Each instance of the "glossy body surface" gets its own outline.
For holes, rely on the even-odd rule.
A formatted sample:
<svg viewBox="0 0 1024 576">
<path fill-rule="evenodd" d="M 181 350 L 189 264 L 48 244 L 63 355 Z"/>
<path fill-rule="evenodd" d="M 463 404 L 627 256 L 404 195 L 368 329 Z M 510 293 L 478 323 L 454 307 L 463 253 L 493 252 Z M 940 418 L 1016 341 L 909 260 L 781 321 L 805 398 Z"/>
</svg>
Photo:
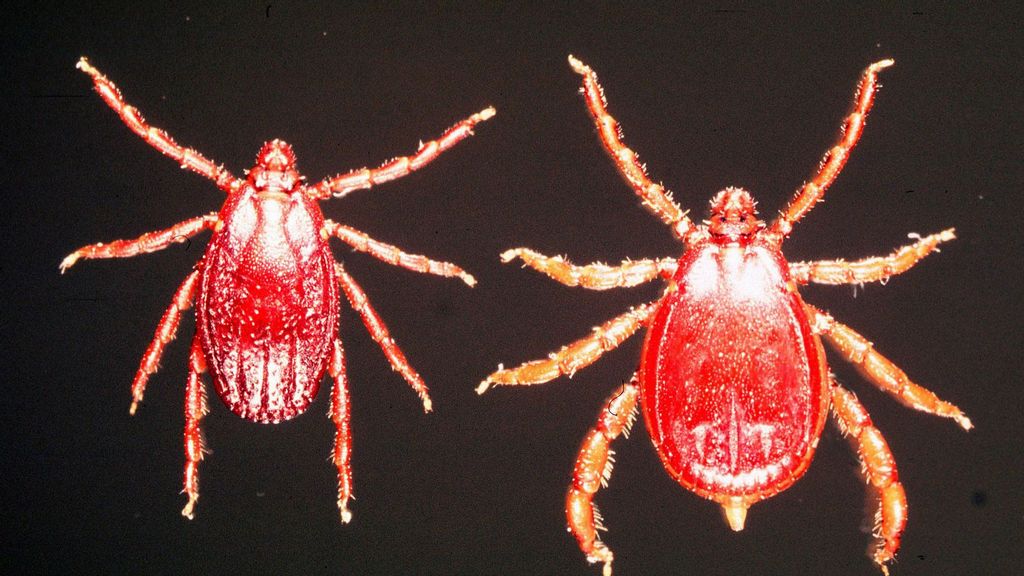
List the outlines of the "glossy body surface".
<svg viewBox="0 0 1024 576">
<path fill-rule="evenodd" d="M 597 290 L 634 286 L 658 279 L 667 280 L 662 296 L 603 323 L 588 335 L 539 360 L 494 372 L 476 388 L 479 394 L 494 386 L 534 385 L 576 373 L 644 328 L 648 329 L 638 372 L 610 395 L 581 443 L 564 503 L 568 526 L 590 563 L 602 563 L 605 576 L 610 575 L 614 555 L 597 534 L 605 527 L 592 499 L 612 477 L 612 441 L 628 433 L 639 408 L 642 412 L 653 444 L 667 472 L 685 488 L 720 505 L 731 528 L 742 531 L 749 507 L 790 487 L 808 469 L 829 412 L 856 449 L 871 496 L 877 504 L 870 557 L 884 573 L 896 553 L 907 519 L 907 501 L 890 450 L 862 404 L 831 377 L 822 346 L 823 339 L 873 384 L 909 407 L 952 419 L 968 430 L 972 422 L 957 408 L 911 380 L 857 332 L 803 301 L 797 286 L 808 283 L 849 284 L 884 281 L 907 270 L 954 236 L 952 229 L 924 237 L 883 257 L 790 263 L 781 249 L 794 224 L 807 214 L 839 174 L 860 137 L 877 89 L 877 72 L 893 64 L 889 59 L 872 64 L 862 74 L 853 110 L 845 119 L 840 140 L 827 152 L 814 177 L 799 189 L 787 207 L 770 225 L 758 219 L 753 197 L 742 188 L 728 187 L 712 197 L 709 220 L 695 224 L 664 187 L 651 180 L 634 152 L 623 143 L 620 128 L 609 112 L 595 71 L 570 55 L 570 65 L 584 79 L 581 90 L 606 151 L 645 207 L 670 228 L 686 248 L 681 257 L 576 265 L 559 256 L 549 257 L 526 248 L 510 249 L 501 256 L 505 262 L 516 259 L 563 284 Z"/>
<path fill-rule="evenodd" d="M 802 301 L 788 277 L 788 267 L 775 248 L 762 243 L 724 244 L 708 242 L 690 249 L 679 262 L 672 285 L 650 322 L 639 375 L 642 411 L 653 442 L 667 470 L 686 488 L 728 506 L 736 499 L 748 504 L 783 490 L 802 475 L 810 461 L 828 410 L 827 371 L 820 342 L 814 337 Z"/>
<path fill-rule="evenodd" d="M 275 423 L 300 415 L 314 400 L 326 371 L 333 379 L 329 415 L 336 428 L 332 458 L 338 474 L 338 507 L 342 523 L 352 519 L 347 504 L 352 497 L 350 408 L 342 343 L 338 335 L 340 291 L 345 296 L 391 364 L 419 396 L 427 413 L 432 407 L 426 384 L 402 353 L 362 289 L 331 253 L 329 240 L 333 237 L 384 262 L 418 272 L 459 278 L 472 287 L 476 280 L 456 265 L 405 252 L 345 225 L 324 218 L 317 202 L 399 178 L 421 168 L 472 133 L 473 126 L 494 116 L 490 107 L 456 124 L 435 140 L 422 143 L 414 155 L 397 157 L 377 168 L 354 170 L 308 186 L 298 170 L 292 146 L 278 139 L 265 144 L 245 178 L 238 178 L 198 152 L 178 145 L 167 133 L 146 123 L 139 111 L 126 103 L 117 87 L 82 57 L 77 66 L 93 79 L 94 89 L 134 133 L 181 166 L 213 181 L 227 196 L 221 211 L 183 221 L 165 230 L 147 233 L 137 238 L 85 246 L 68 255 L 61 264 L 62 274 L 80 259 L 127 257 L 162 249 L 207 230 L 214 232 L 204 257 L 179 286 L 161 320 L 132 383 L 132 415 L 142 401 L 148 379 L 157 369 L 164 349 L 175 337 L 182 312 L 196 303 L 197 333 L 192 343 L 185 397 L 185 452 L 184 491 L 189 498 L 181 514 L 191 519 L 199 496 L 198 466 L 205 453 L 199 424 L 208 411 L 202 373 L 211 371 L 218 396 L 233 413 L 254 422 Z"/>
</svg>

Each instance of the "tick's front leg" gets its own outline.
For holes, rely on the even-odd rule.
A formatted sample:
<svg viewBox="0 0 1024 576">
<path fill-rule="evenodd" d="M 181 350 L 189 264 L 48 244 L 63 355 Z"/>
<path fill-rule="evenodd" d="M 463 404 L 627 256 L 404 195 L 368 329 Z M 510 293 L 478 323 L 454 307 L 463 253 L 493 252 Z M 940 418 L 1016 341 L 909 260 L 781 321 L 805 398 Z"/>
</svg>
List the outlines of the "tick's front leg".
<svg viewBox="0 0 1024 576">
<path fill-rule="evenodd" d="M 336 274 L 340 285 L 351 305 L 360 315 L 372 338 L 378 343 L 394 370 L 400 373 L 422 400 L 425 412 L 431 412 L 432 404 L 427 387 L 421 376 L 413 369 L 401 350 L 390 335 L 388 330 L 379 316 L 370 304 L 366 294 L 350 275 L 346 272 L 341 264 L 336 262 Z"/>
<path fill-rule="evenodd" d="M 99 243 L 85 246 L 68 255 L 59 266 L 62 274 L 82 258 L 90 259 L 131 257 L 143 253 L 148 253 L 161 250 L 169 246 L 173 243 L 183 243 L 205 229 L 214 229 L 219 221 L 216 212 L 207 215 L 193 218 L 179 223 L 167 229 L 146 233 L 136 239 L 124 240 L 116 240 L 106 243 Z"/>
<path fill-rule="evenodd" d="M 671 277 L 676 271 L 676 260 L 669 258 L 658 260 L 626 260 L 616 267 L 598 263 L 581 266 L 573 264 L 561 256 L 549 257 L 526 248 L 509 249 L 500 255 L 502 260 L 506 264 L 517 257 L 523 260 L 524 265 L 534 269 L 565 285 L 573 287 L 580 286 L 587 289 L 596 290 L 636 286 L 660 277 Z"/>
<path fill-rule="evenodd" d="M 406 176 L 434 160 L 442 153 L 472 134 L 474 126 L 493 117 L 495 113 L 494 107 L 488 107 L 453 126 L 436 140 L 421 144 L 417 152 L 412 156 L 395 158 L 375 169 L 366 169 L 356 170 L 323 181 L 309 189 L 317 199 L 325 199 L 331 196 L 341 197 L 353 191 L 364 189 Z"/>
<path fill-rule="evenodd" d="M 575 536 L 581 549 L 591 563 L 603 562 L 603 576 L 610 576 L 613 554 L 598 537 L 597 531 L 605 529 L 598 511 L 592 500 L 599 488 L 606 486 L 612 472 L 613 454 L 610 443 L 621 434 L 628 436 L 629 430 L 636 416 L 636 406 L 639 395 L 636 374 L 631 380 L 607 399 L 599 416 L 597 425 L 589 431 L 580 448 L 573 473 L 573 481 L 566 495 L 566 513 L 570 532 Z"/>
<path fill-rule="evenodd" d="M 867 282 L 884 281 L 891 277 L 905 272 L 926 256 L 938 250 L 938 244 L 956 239 L 952 228 L 919 239 L 913 244 L 901 247 L 888 256 L 867 258 L 852 262 L 840 260 L 829 260 L 793 263 L 789 265 L 792 279 L 799 284 L 806 284 L 810 282 L 825 284 L 858 284 Z"/>
<path fill-rule="evenodd" d="M 875 493 L 879 503 L 875 518 L 874 534 L 878 540 L 869 555 L 878 565 L 884 574 L 888 575 L 887 562 L 892 561 L 900 545 L 900 538 L 905 528 L 908 512 L 905 492 L 899 480 L 895 461 L 882 434 L 873 424 L 869 415 L 853 394 L 832 382 L 832 409 L 840 428 L 851 440 L 855 446 L 869 486 Z"/>
<path fill-rule="evenodd" d="M 695 227 L 687 215 L 674 201 L 670 192 L 661 185 L 651 181 L 635 153 L 622 142 L 620 125 L 608 112 L 603 90 L 594 71 L 581 61 L 570 55 L 569 62 L 575 72 L 583 76 L 582 92 L 597 128 L 603 144 L 623 176 L 642 200 L 645 207 L 671 227 L 678 237 L 685 241 Z"/>
<path fill-rule="evenodd" d="M 188 496 L 188 501 L 182 511 L 182 515 L 191 520 L 194 516 L 194 509 L 199 497 L 199 479 L 198 470 L 199 462 L 203 459 L 204 449 L 200 421 L 208 412 L 206 394 L 200 376 L 206 372 L 206 362 L 197 336 L 193 342 L 190 358 L 188 379 L 185 400 L 185 419 L 184 442 L 186 461 L 184 476 L 184 491 Z"/>
<path fill-rule="evenodd" d="M 175 160 L 183 168 L 189 169 L 215 182 L 219 188 L 226 191 L 230 190 L 236 180 L 230 172 L 206 158 L 195 150 L 179 146 L 165 131 L 147 124 L 142 115 L 137 109 L 127 104 L 116 86 L 88 62 L 86 58 L 82 57 L 76 67 L 92 77 L 96 91 L 130 129 L 163 154 Z"/>
<path fill-rule="evenodd" d="M 340 517 L 343 524 L 351 521 L 353 515 L 347 506 L 348 500 L 352 497 L 351 445 L 350 410 L 349 397 L 342 344 L 340 340 L 336 339 L 333 346 L 333 351 L 329 366 L 329 373 L 335 380 L 335 384 L 332 390 L 329 413 L 330 418 L 336 427 L 336 432 L 332 456 L 332 460 L 338 471 L 338 498 L 337 503 L 340 513 Z"/>
<path fill-rule="evenodd" d="M 476 282 L 473 276 L 454 264 L 446 262 L 432 260 L 424 256 L 405 253 L 398 247 L 380 242 L 355 229 L 326 219 L 324 226 L 324 230 L 327 235 L 336 237 L 349 245 L 356 250 L 367 253 L 387 263 L 418 272 L 448 277 L 457 276 L 470 286 L 474 286 Z"/>
<path fill-rule="evenodd" d="M 476 389 L 477 394 L 483 394 L 493 385 L 529 385 L 546 383 L 562 375 L 572 376 L 575 372 L 590 365 L 606 352 L 614 349 L 631 336 L 645 323 L 656 307 L 656 303 L 650 303 L 638 307 L 593 329 L 593 333 L 572 343 L 549 355 L 547 359 L 527 362 L 515 368 L 505 369 L 499 366 L 499 370 L 488 376 Z"/>
</svg>

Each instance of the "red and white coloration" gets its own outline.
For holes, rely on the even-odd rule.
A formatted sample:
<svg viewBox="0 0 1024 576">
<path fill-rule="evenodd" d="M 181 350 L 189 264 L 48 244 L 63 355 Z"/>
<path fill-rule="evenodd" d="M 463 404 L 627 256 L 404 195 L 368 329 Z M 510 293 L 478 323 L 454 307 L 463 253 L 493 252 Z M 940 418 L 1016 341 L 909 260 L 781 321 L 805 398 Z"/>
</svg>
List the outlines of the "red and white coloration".
<svg viewBox="0 0 1024 576">
<path fill-rule="evenodd" d="M 786 210 L 769 227 L 757 218 L 753 197 L 741 188 L 727 188 L 712 198 L 710 219 L 701 226 L 693 223 L 662 186 L 651 181 L 634 153 L 622 143 L 618 124 L 610 115 L 595 72 L 570 55 L 571 67 L 584 78 L 582 91 L 604 145 L 621 172 L 648 209 L 668 224 L 687 249 L 680 258 L 576 266 L 559 257 L 548 257 L 521 247 L 502 254 L 504 262 L 516 259 L 564 284 L 599 290 L 637 285 L 663 276 L 669 282 L 661 299 L 638 307 L 594 329 L 593 333 L 542 359 L 492 373 L 476 390 L 481 394 L 493 385 L 537 385 L 586 367 L 644 327 L 648 328 L 639 371 L 609 398 L 581 446 L 566 499 L 567 524 L 590 562 L 603 562 L 605 575 L 611 574 L 612 553 L 596 535 L 603 527 L 592 500 L 598 489 L 608 481 L 611 471 L 611 441 L 628 431 L 640 403 L 650 436 L 666 470 L 685 488 L 721 505 L 732 529 L 742 530 L 749 506 L 786 489 L 804 474 L 812 459 L 830 407 L 837 422 L 856 447 L 869 485 L 879 504 L 871 556 L 884 573 L 897 550 L 907 517 L 906 498 L 887 444 L 853 394 L 838 385 L 829 373 L 821 341 L 822 337 L 872 383 L 914 409 L 953 419 L 968 430 L 972 423 L 960 410 L 913 382 L 860 335 L 803 301 L 797 287 L 806 283 L 851 284 L 885 280 L 906 270 L 954 236 L 952 229 L 922 238 L 884 258 L 788 263 L 780 249 L 792 226 L 810 210 L 837 176 L 859 138 L 877 89 L 876 74 L 894 62 L 885 59 L 868 67 L 861 80 L 853 112 L 845 119 L 842 138 L 825 156 L 816 175 L 798 191 Z"/>
<path fill-rule="evenodd" d="M 246 178 L 240 179 L 195 151 L 178 145 L 164 131 L 148 125 L 137 110 L 125 102 L 116 86 L 82 58 L 77 66 L 92 77 L 96 91 L 137 135 L 182 166 L 210 179 L 228 195 L 221 211 L 181 222 L 165 230 L 144 234 L 138 238 L 84 246 L 66 257 L 60 265 L 62 274 L 81 258 L 128 257 L 159 250 L 209 229 L 214 233 L 203 258 L 177 290 L 143 358 L 132 385 L 132 415 L 143 398 L 147 379 L 156 371 L 165 346 L 174 339 L 182 312 L 197 302 L 197 333 L 192 343 L 186 397 L 184 492 L 189 496 L 182 514 L 191 519 L 198 496 L 198 465 L 204 454 L 199 423 L 208 410 L 200 374 L 211 371 L 219 397 L 235 414 L 254 422 L 275 423 L 300 415 L 315 398 L 325 371 L 335 380 L 329 414 L 337 429 L 332 457 L 339 476 L 338 505 L 343 523 L 352 519 L 346 503 L 352 496 L 350 412 L 342 345 L 337 335 L 339 316 L 339 286 L 389 360 L 420 397 L 427 412 L 432 408 L 426 384 L 405 358 L 358 284 L 332 256 L 329 241 L 332 237 L 388 263 L 419 272 L 459 278 L 472 287 L 476 280 L 456 265 L 406 253 L 354 229 L 324 218 L 317 202 L 404 176 L 434 160 L 439 154 L 472 134 L 473 126 L 495 115 L 490 107 L 454 125 L 438 139 L 422 144 L 413 156 L 396 158 L 375 169 L 354 170 L 308 187 L 299 173 L 291 146 L 279 139 L 264 144 Z"/>
</svg>

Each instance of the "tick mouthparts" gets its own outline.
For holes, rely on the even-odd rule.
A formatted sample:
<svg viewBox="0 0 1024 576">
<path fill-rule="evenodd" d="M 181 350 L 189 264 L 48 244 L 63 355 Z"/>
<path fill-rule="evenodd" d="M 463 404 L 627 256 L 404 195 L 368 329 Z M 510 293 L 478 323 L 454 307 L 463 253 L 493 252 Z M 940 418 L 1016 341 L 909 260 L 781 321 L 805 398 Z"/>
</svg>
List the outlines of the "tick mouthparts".
<svg viewBox="0 0 1024 576">
<path fill-rule="evenodd" d="M 727 502 L 722 504 L 725 516 L 732 530 L 738 532 L 743 530 L 744 528 L 748 505 L 742 498 L 732 498 Z"/>
</svg>

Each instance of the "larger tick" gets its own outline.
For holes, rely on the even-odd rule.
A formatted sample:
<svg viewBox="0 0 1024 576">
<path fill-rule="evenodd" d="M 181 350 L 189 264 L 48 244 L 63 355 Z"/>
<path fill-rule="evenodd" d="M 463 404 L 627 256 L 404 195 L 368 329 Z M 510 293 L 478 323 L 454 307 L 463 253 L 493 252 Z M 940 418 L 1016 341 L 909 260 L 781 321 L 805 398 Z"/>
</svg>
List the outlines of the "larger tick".
<svg viewBox="0 0 1024 576">
<path fill-rule="evenodd" d="M 610 396 L 581 446 L 566 499 L 567 524 L 590 562 L 604 562 L 604 574 L 611 574 L 612 552 L 596 537 L 602 523 L 591 499 L 611 475 L 611 440 L 629 431 L 639 401 L 650 436 L 666 470 L 685 488 L 722 506 L 731 528 L 742 530 L 748 506 L 789 488 L 809 467 L 830 406 L 837 424 L 854 442 L 868 482 L 879 502 L 872 557 L 884 573 L 897 550 L 907 517 L 906 499 L 887 443 L 855 396 L 832 380 L 823 352 L 822 337 L 874 384 L 909 407 L 952 419 L 968 430 L 972 422 L 958 409 L 912 381 L 859 334 L 801 299 L 797 286 L 808 283 L 853 284 L 884 280 L 907 270 L 941 243 L 955 238 L 952 229 L 922 238 L 884 257 L 848 262 L 842 260 L 788 263 L 780 248 L 795 223 L 810 210 L 836 178 L 858 140 L 875 95 L 877 72 L 893 63 L 887 59 L 868 66 L 861 79 L 853 112 L 846 118 L 839 142 L 826 154 L 816 175 L 798 191 L 788 207 L 769 227 L 757 218 L 753 199 L 744 189 L 726 188 L 711 200 L 711 218 L 701 226 L 693 223 L 662 186 L 650 180 L 633 152 L 622 143 L 617 122 L 610 116 L 595 72 L 571 56 L 572 68 L 583 77 L 583 93 L 605 148 L 645 206 L 669 226 L 687 248 L 679 259 L 627 261 L 616 267 L 599 264 L 580 266 L 521 247 L 502 254 L 505 262 L 516 259 L 564 284 L 598 290 L 636 285 L 663 276 L 669 281 L 663 296 L 609 321 L 545 359 L 494 372 L 477 389 L 481 393 L 493 385 L 540 384 L 584 368 L 644 327 L 648 328 L 639 370 L 627 384 Z"/>
<path fill-rule="evenodd" d="M 197 217 L 135 239 L 83 246 L 65 258 L 60 267 L 63 273 L 80 258 L 128 257 L 158 250 L 207 230 L 214 231 L 205 254 L 177 290 L 161 320 L 132 383 L 132 415 L 142 400 L 148 378 L 156 371 L 165 346 L 174 338 L 182 312 L 196 300 L 197 333 L 192 342 L 185 401 L 185 456 L 184 491 L 189 498 L 181 514 L 191 519 L 198 497 L 198 465 L 204 454 L 199 424 L 207 409 L 201 374 L 211 371 L 219 397 L 236 414 L 253 422 L 276 423 L 302 414 L 316 395 L 325 371 L 334 379 L 329 415 L 337 429 L 332 457 L 338 473 L 338 505 L 343 523 L 352 519 L 347 504 L 352 494 L 350 412 L 342 344 L 337 335 L 339 316 L 338 285 L 396 371 L 400 373 L 420 397 L 426 412 L 432 409 L 427 387 L 396 344 L 359 285 L 332 256 L 328 241 L 334 237 L 385 262 L 419 272 L 460 278 L 470 286 L 476 284 L 472 276 L 453 264 L 406 253 L 350 227 L 324 218 L 317 202 L 404 176 L 436 159 L 438 155 L 473 133 L 473 126 L 495 114 L 490 107 L 456 124 L 436 140 L 422 144 L 413 156 L 396 158 L 375 169 L 359 169 L 308 186 L 298 171 L 291 146 L 277 139 L 265 144 L 256 157 L 256 165 L 241 180 L 195 151 L 178 145 L 164 131 L 148 125 L 137 110 L 125 102 L 116 86 L 82 58 L 77 67 L 91 76 L 98 93 L 130 129 L 162 153 L 212 181 L 228 195 L 220 212 Z"/>
</svg>

